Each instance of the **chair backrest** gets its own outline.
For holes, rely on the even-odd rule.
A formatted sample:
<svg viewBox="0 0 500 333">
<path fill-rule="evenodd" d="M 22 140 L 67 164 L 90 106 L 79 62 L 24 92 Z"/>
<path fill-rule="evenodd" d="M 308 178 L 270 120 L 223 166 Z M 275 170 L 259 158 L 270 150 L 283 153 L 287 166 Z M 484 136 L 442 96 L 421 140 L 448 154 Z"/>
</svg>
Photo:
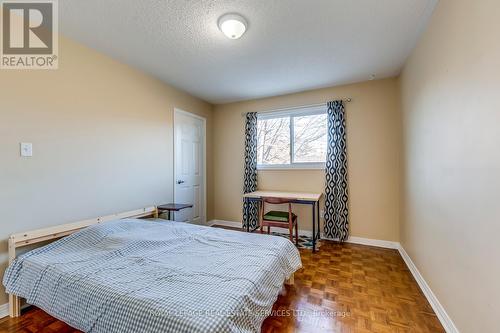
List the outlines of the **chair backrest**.
<svg viewBox="0 0 500 333">
<path fill-rule="evenodd" d="M 286 198 L 266 197 L 262 197 L 261 200 L 262 200 L 262 204 L 260 206 L 260 219 L 262 220 L 264 213 L 265 209 L 265 205 L 266 203 L 271 204 L 288 204 L 288 207 L 289 221 L 291 224 L 292 216 L 292 203 L 294 199 Z"/>
<path fill-rule="evenodd" d="M 263 197 L 262 200 L 263 202 L 271 204 L 283 204 L 290 203 L 295 199 L 283 198 L 267 197 Z"/>
</svg>

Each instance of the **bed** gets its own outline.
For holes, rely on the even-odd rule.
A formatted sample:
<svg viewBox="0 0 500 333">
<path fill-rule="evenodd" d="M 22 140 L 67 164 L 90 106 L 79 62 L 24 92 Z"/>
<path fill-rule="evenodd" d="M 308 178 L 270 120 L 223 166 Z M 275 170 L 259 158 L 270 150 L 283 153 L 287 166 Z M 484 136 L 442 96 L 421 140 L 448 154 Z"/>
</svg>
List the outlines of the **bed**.
<svg viewBox="0 0 500 333">
<path fill-rule="evenodd" d="M 286 238 L 213 228 L 163 220 L 148 220 L 127 218 L 91 225 L 49 244 L 26 253 L 14 259 L 6 271 L 3 282 L 9 294 L 24 298 L 28 303 L 39 307 L 51 315 L 84 332 L 106 333 L 145 332 L 258 332 L 264 319 L 268 316 L 286 279 L 301 267 L 300 255 L 294 245 Z"/>
</svg>

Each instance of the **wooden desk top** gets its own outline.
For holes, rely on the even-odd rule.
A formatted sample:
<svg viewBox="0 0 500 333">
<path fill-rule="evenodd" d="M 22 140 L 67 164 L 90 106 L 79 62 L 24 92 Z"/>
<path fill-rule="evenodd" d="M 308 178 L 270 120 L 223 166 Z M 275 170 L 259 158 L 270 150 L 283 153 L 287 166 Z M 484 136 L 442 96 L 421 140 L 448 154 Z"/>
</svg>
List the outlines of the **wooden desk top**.
<svg viewBox="0 0 500 333">
<path fill-rule="evenodd" d="M 264 197 L 281 198 L 287 198 L 296 200 L 311 201 L 319 201 L 323 193 L 307 193 L 295 192 L 273 191 L 269 191 L 261 190 L 253 192 L 242 195 L 245 198 L 260 198 Z"/>
</svg>

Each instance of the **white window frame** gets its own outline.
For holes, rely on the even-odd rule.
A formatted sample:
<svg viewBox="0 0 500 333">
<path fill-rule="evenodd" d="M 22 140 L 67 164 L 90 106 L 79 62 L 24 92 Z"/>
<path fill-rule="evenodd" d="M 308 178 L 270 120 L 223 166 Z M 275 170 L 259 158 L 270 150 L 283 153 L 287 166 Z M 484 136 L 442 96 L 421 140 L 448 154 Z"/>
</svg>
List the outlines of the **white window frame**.
<svg viewBox="0 0 500 333">
<path fill-rule="evenodd" d="M 294 117 L 326 114 L 327 112 L 326 105 L 319 105 L 317 106 L 311 106 L 291 108 L 274 111 L 262 112 L 257 114 L 257 119 L 262 120 L 283 117 L 290 117 L 290 164 L 257 164 L 257 170 L 279 170 L 300 169 L 304 170 L 311 169 L 315 170 L 320 169 L 325 169 L 327 163 L 323 162 L 294 162 Z"/>
</svg>

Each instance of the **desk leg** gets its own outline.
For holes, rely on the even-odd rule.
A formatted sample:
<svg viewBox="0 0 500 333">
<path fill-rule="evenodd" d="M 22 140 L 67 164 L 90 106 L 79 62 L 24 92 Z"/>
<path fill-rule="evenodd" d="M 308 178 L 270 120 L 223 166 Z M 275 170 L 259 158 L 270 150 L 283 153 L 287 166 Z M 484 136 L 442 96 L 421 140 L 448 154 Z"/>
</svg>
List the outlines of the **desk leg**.
<svg viewBox="0 0 500 333">
<path fill-rule="evenodd" d="M 250 232 L 250 229 L 248 215 L 246 221 L 243 222 L 247 225 L 246 226 L 247 232 Z M 250 203 L 250 202 L 249 198 L 245 198 L 246 206 L 248 207 Z"/>
<path fill-rule="evenodd" d="M 312 252 L 314 253 L 316 250 L 316 233 L 315 226 L 316 228 L 315 214 L 316 206 L 315 208 L 316 203 L 314 201 L 312 204 L 312 222 L 313 228 L 312 232 L 313 236 L 312 243 Z"/>
<path fill-rule="evenodd" d="M 320 207 L 319 200 L 316 205 L 317 205 L 317 215 L 318 231 L 317 229 L 318 235 L 318 240 L 321 239 L 321 230 L 320 219 L 321 221 L 320 214 L 320 209 L 319 205 Z"/>
</svg>

